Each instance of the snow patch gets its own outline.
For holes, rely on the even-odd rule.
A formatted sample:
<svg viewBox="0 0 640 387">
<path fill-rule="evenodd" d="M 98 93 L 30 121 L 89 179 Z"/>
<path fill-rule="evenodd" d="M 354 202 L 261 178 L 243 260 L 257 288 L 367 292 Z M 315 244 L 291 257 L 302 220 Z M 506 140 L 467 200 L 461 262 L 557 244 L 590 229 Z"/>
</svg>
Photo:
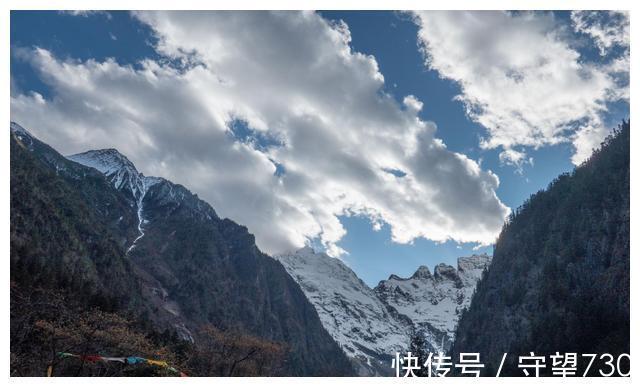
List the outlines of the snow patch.
<svg viewBox="0 0 640 387">
<path fill-rule="evenodd" d="M 14 122 L 10 122 L 10 127 L 11 133 L 27 147 L 31 149 L 33 145 L 33 136 L 24 128 L 18 124 Z"/>
<path fill-rule="evenodd" d="M 104 149 L 100 150 L 93 150 L 73 155 L 67 156 L 67 159 L 97 170 L 106 176 L 116 189 L 127 192 L 131 195 L 135 205 L 138 218 L 138 230 L 139 234 L 126 251 L 127 254 L 135 247 L 137 242 L 144 236 L 144 224 L 148 222 L 143 216 L 144 199 L 150 187 L 162 181 L 162 178 L 152 177 L 147 177 L 137 171 L 134 165 L 130 160 L 115 149 Z"/>
</svg>

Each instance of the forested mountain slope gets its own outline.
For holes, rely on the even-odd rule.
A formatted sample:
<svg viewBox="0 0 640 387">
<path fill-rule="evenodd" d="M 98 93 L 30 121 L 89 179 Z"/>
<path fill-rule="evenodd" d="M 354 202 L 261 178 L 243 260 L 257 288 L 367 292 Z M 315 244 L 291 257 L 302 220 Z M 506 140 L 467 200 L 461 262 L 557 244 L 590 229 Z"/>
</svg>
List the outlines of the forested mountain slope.
<svg viewBox="0 0 640 387">
<path fill-rule="evenodd" d="M 559 176 L 546 189 L 535 194 L 513 213 L 498 238 L 492 263 L 478 285 L 470 306 L 459 322 L 452 354 L 456 360 L 460 352 L 479 352 L 489 374 L 495 373 L 504 352 L 509 353 L 503 374 L 523 375 L 515 366 L 518 355 L 574 352 L 581 353 L 628 353 L 630 344 L 630 135 L 630 123 L 625 121 L 587 161 L 570 173 Z"/>
<path fill-rule="evenodd" d="M 118 343 L 131 341 L 126 351 L 144 354 L 162 353 L 165 359 L 179 358 L 176 348 L 182 348 L 184 365 L 201 375 L 348 375 L 353 372 L 347 358 L 323 327 L 315 310 L 297 284 L 277 261 L 260 252 L 246 227 L 218 217 L 213 208 L 183 187 L 163 179 L 142 176 L 126 157 L 111 149 L 88 152 L 66 158 L 13 122 L 11 128 L 11 323 L 12 372 L 23 375 L 42 375 L 48 363 L 55 359 L 55 351 L 100 351 L 103 355 L 130 356 Z M 119 326 L 107 342 L 94 340 L 95 336 L 74 339 L 73 328 L 95 320 L 119 320 L 113 326 Z M 78 365 L 77 375 L 102 374 L 94 368 Z M 155 339 L 161 332 L 172 340 L 160 342 Z M 238 348 L 236 352 L 220 355 L 220 349 Z M 95 332 L 109 332 L 99 324 Z M 251 367 L 246 367 L 245 354 L 251 361 Z M 56 368 L 62 375 L 71 370 Z M 191 347 L 185 356 L 184 347 Z"/>
</svg>

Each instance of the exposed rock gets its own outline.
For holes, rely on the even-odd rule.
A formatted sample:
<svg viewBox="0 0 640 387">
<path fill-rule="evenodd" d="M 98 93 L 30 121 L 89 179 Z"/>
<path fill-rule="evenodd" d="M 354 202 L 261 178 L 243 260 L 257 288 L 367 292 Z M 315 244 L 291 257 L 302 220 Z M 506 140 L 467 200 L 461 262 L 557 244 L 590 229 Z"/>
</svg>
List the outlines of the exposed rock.
<svg viewBox="0 0 640 387">
<path fill-rule="evenodd" d="M 296 252 L 276 257 L 299 284 L 316 309 L 324 326 L 351 359 L 361 375 L 391 375 L 390 363 L 395 353 L 407 350 L 411 333 L 414 329 L 423 329 L 431 351 L 448 350 L 459 314 L 468 304 L 476 282 L 491 259 L 488 255 L 479 255 L 458 259 L 458 270 L 448 265 L 441 264 L 436 267 L 433 276 L 427 266 L 420 266 L 412 276 L 406 279 L 392 274 L 387 281 L 381 281 L 375 289 L 370 288 L 342 261 L 306 247 Z"/>
</svg>

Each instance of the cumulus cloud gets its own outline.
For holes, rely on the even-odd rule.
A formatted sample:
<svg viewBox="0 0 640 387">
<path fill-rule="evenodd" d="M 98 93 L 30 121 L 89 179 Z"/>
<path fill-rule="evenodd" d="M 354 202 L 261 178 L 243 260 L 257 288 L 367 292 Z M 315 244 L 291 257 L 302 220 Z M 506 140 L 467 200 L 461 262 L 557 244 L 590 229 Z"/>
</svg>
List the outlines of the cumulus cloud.
<svg viewBox="0 0 640 387">
<path fill-rule="evenodd" d="M 334 257 L 343 253 L 338 243 L 346 232 L 338 217 L 345 215 L 367 215 L 374 225 L 389 224 L 394 242 L 409 243 L 419 237 L 442 241 L 493 243 L 509 210 L 496 196 L 499 178 L 462 154 L 450 151 L 436 136 L 436 126 L 419 118 L 422 102 L 410 95 L 400 104 L 383 92 L 384 79 L 374 58 L 351 50 L 349 28 L 343 23 L 332 23 L 313 12 L 142 12 L 135 16 L 154 30 L 161 60 L 145 60 L 135 66 L 123 66 L 114 60 L 82 62 L 57 58 L 41 48 L 24 54 L 52 90 L 50 100 L 35 93 L 14 93 L 11 97 L 11 117 L 66 154 L 94 148 L 116 147 L 129 157 L 144 174 L 162 176 L 187 186 L 213 205 L 219 214 L 248 226 L 255 235 L 260 248 L 272 254 L 298 247 L 317 238 Z"/>
<path fill-rule="evenodd" d="M 414 19 L 419 27 L 419 39 L 428 67 L 438 72 L 441 77 L 455 81 L 462 88 L 458 99 L 465 105 L 468 116 L 486 128 L 487 134 L 480 144 L 485 149 L 501 149 L 500 160 L 520 167 L 529 160 L 523 148 L 530 147 L 537 148 L 571 140 L 576 150 L 572 160 L 576 164 L 582 162 L 607 134 L 602 117 L 609 103 L 628 97 L 628 63 L 624 63 L 624 55 L 604 64 L 586 61 L 573 46 L 565 28 L 560 27 L 551 13 L 467 12 L 414 12 Z M 594 37 L 598 46 L 606 48 L 616 44 L 625 44 L 623 39 L 614 34 L 609 24 L 605 29 L 601 23 L 597 33 L 592 20 L 588 29 L 584 16 L 573 16 L 575 28 Z M 628 28 L 628 17 L 626 21 L 610 22 L 620 28 Z"/>
</svg>

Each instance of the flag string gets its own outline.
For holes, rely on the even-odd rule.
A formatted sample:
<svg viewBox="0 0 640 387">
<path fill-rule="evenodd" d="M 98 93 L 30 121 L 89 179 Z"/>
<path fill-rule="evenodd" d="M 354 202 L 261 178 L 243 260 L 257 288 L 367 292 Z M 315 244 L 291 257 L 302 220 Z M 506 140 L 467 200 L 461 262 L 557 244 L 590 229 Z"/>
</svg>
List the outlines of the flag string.
<svg viewBox="0 0 640 387">
<path fill-rule="evenodd" d="M 167 369 L 169 371 L 182 377 L 187 377 L 188 375 L 171 366 L 165 361 L 149 359 L 135 356 L 123 357 L 112 357 L 97 355 L 81 355 L 65 352 L 58 352 L 58 357 L 62 359 L 71 358 L 77 358 L 92 363 L 101 361 L 110 362 L 117 362 L 125 365 L 146 364 L 152 365 Z M 53 369 L 50 364 L 47 369 L 47 376 L 52 376 Z"/>
</svg>

